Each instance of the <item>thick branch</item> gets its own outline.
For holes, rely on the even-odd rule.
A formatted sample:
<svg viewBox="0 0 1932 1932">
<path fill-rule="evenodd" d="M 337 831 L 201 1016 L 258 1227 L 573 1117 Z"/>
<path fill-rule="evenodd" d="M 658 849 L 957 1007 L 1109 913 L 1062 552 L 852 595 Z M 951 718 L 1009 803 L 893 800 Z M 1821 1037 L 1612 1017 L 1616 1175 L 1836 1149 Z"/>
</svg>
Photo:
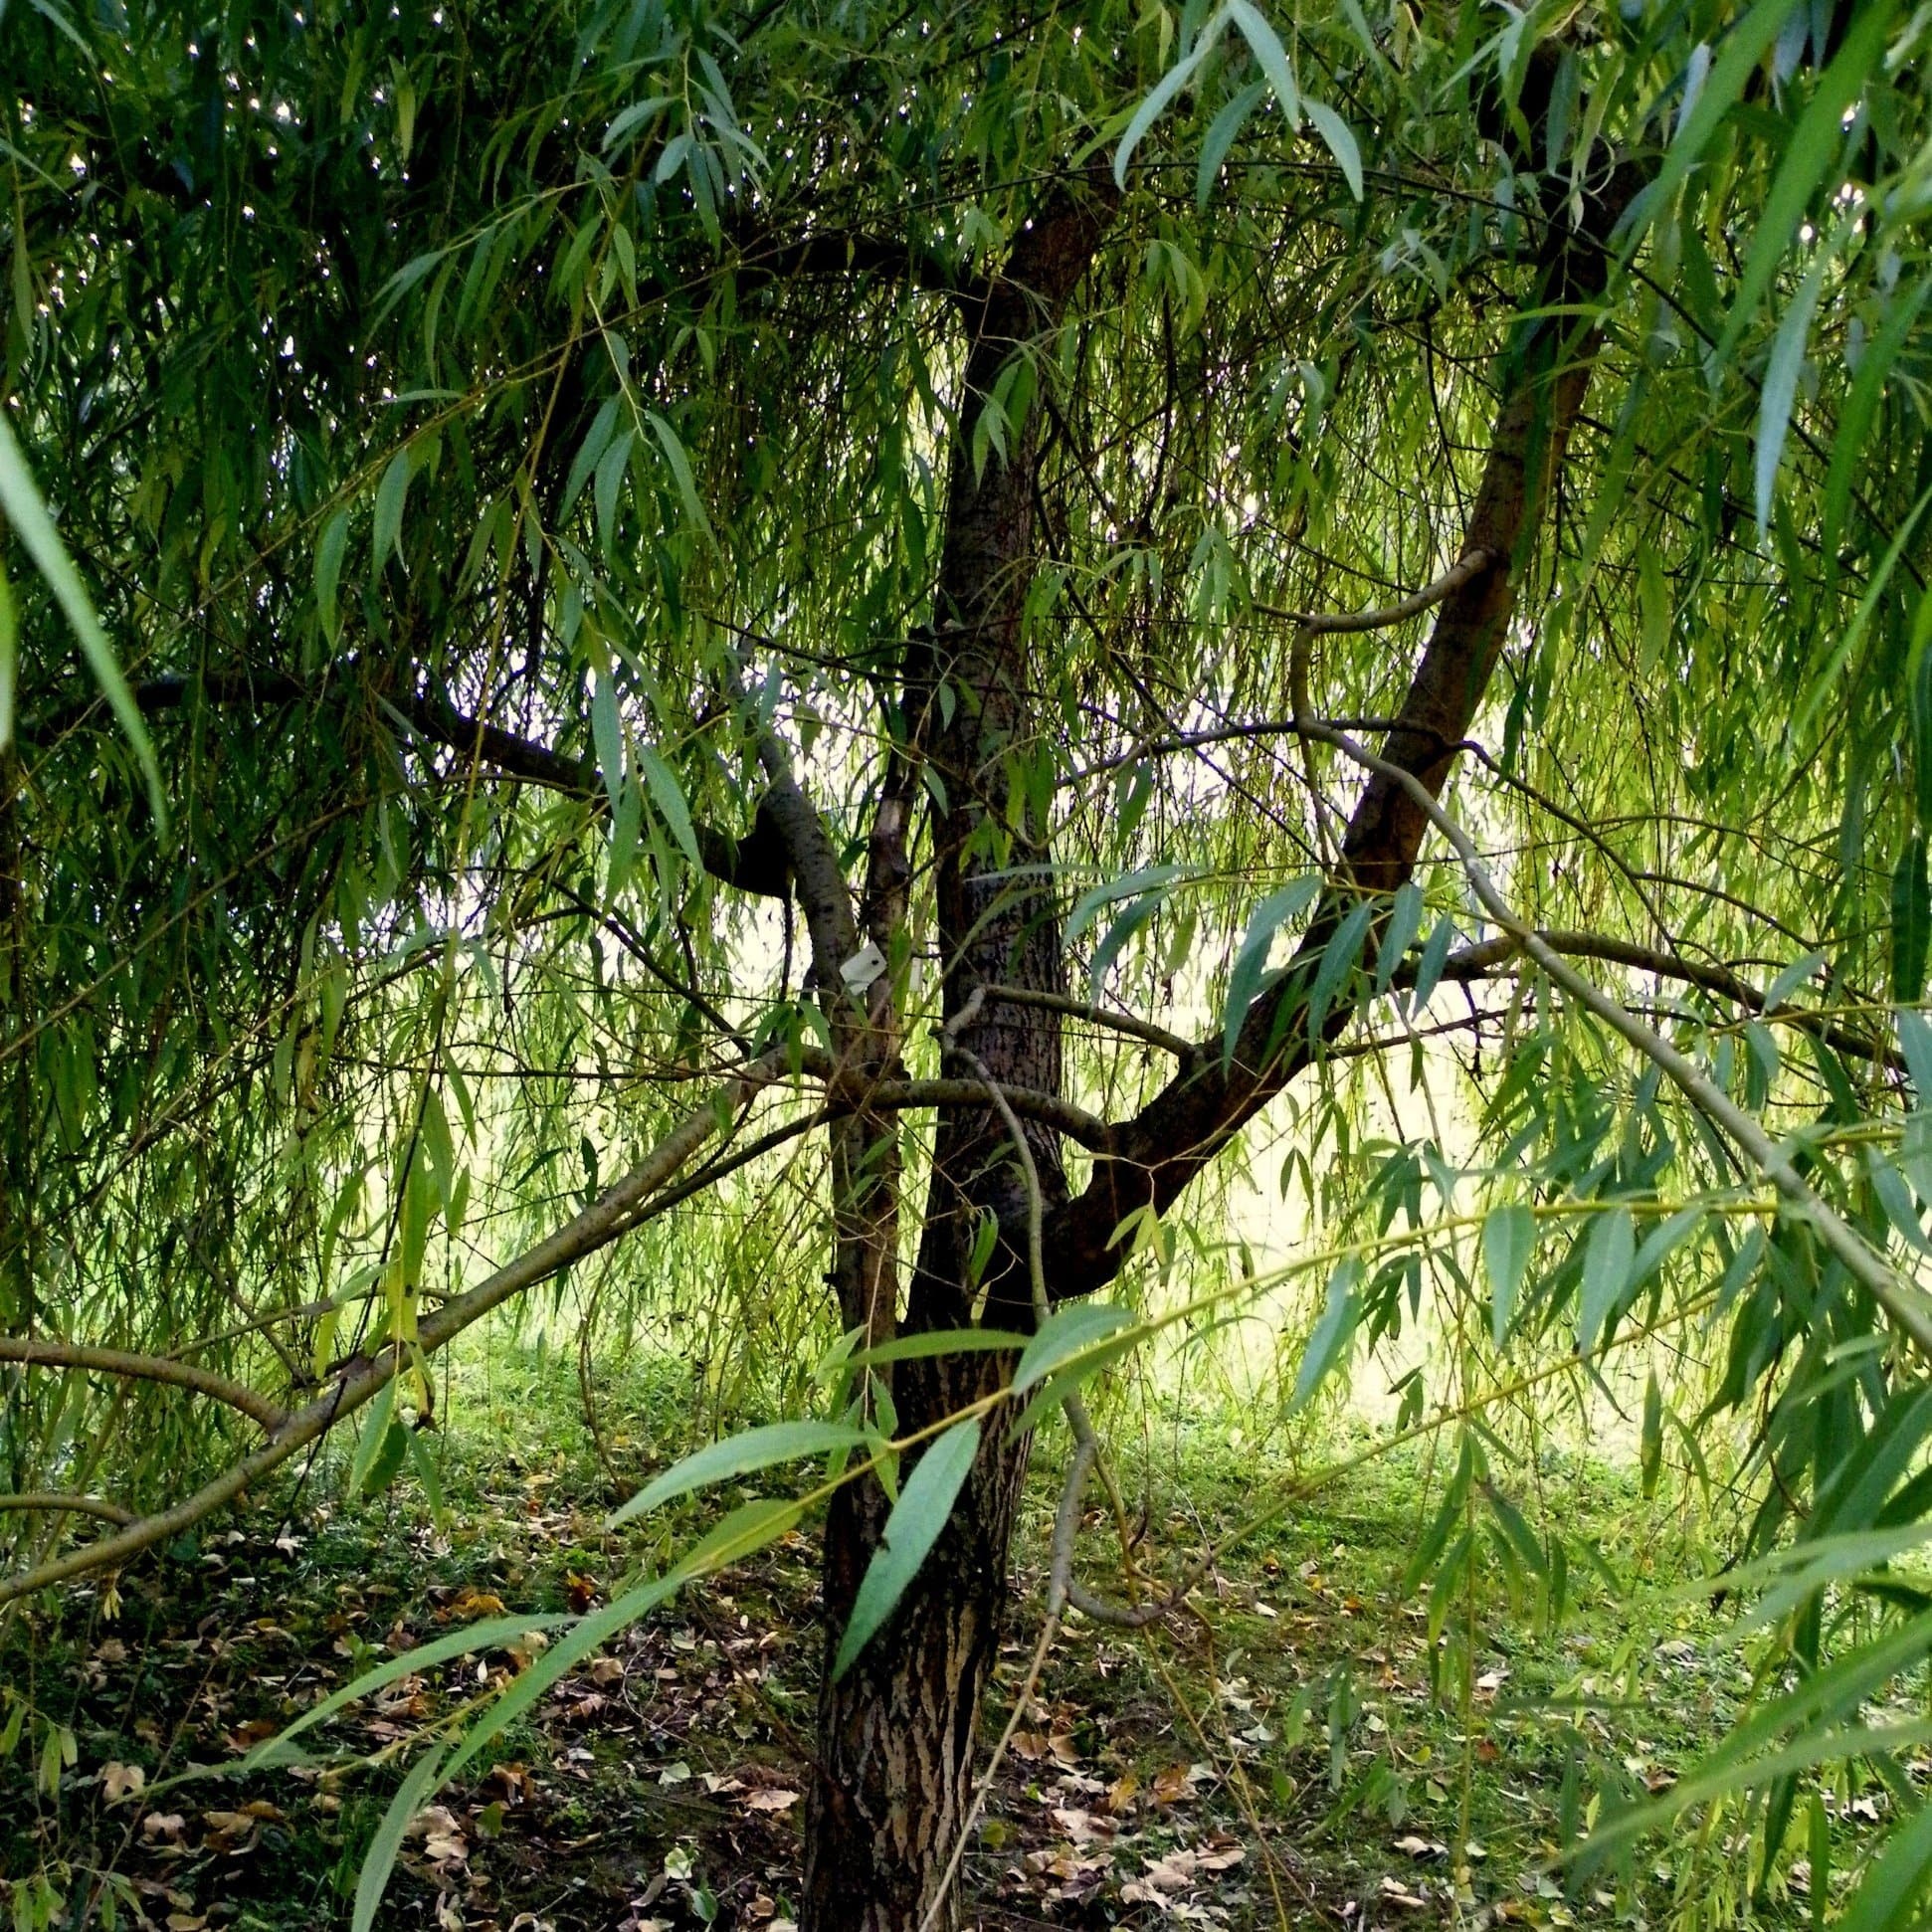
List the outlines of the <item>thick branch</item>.
<svg viewBox="0 0 1932 1932">
<path fill-rule="evenodd" d="M 1382 755 L 1389 767 L 1414 777 L 1426 797 L 1439 795 L 1483 697 L 1509 630 L 1519 575 L 1538 536 L 1570 430 L 1585 395 L 1598 338 L 1590 329 L 1575 341 L 1559 317 L 1601 296 L 1609 268 L 1601 244 L 1639 184 L 1632 170 L 1620 167 L 1603 193 L 1589 201 L 1579 231 L 1551 231 L 1528 318 L 1518 324 L 1506 355 L 1502 401 L 1460 553 L 1485 560 L 1465 573 L 1441 597 L 1436 624 Z M 1049 1275 L 1057 1297 L 1090 1292 L 1111 1280 L 1125 1259 L 1112 1235 L 1136 1209 L 1165 1210 L 1234 1134 L 1309 1062 L 1318 1044 L 1298 1018 L 1323 948 L 1359 895 L 1388 893 L 1409 878 L 1429 820 L 1403 785 L 1372 774 L 1341 842 L 1347 886 L 1327 893 L 1288 970 L 1252 1005 L 1231 1058 L 1207 1041 L 1168 1086 L 1119 1131 L 1116 1155 L 1096 1162 L 1084 1192 L 1054 1213 L 1047 1234 Z M 1340 1032 L 1350 1017 L 1345 1010 L 1328 1016 L 1324 1037 Z"/>
</svg>

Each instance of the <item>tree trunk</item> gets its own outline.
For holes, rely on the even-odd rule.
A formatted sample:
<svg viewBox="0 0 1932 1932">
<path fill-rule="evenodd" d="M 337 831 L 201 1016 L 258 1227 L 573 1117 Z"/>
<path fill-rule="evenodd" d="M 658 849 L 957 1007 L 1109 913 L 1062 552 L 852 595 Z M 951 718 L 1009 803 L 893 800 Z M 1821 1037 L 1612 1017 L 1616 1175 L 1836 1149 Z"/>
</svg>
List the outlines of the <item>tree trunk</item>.
<svg viewBox="0 0 1932 1932">
<path fill-rule="evenodd" d="M 1081 186 L 1052 198 L 1018 240 L 1006 270 L 976 303 L 949 470 L 946 531 L 932 638 L 909 654 L 899 694 L 911 756 L 937 770 L 947 805 L 932 821 L 937 925 L 949 1022 L 980 992 L 983 1003 L 957 1038 L 996 1080 L 1058 1093 L 1062 1069 L 1058 1015 L 1028 1007 L 983 1004 L 987 985 L 1062 989 L 1065 970 L 1051 886 L 1014 890 L 1009 870 L 1050 859 L 1046 826 L 1010 822 L 1008 751 L 1027 735 L 1029 681 L 1023 620 L 1034 542 L 1038 411 L 1010 437 L 1007 463 L 973 464 L 974 431 L 1001 369 L 1015 349 L 1057 319 L 1098 243 L 1111 202 Z M 875 1483 L 847 1485 L 828 1514 L 825 1563 L 827 1665 L 822 1681 L 818 1756 L 808 1816 L 802 1923 L 808 1932 L 917 1932 L 930 1910 L 970 1804 L 978 1710 L 1000 1644 L 1014 1517 L 1031 1446 L 996 1412 L 948 1525 L 892 1618 L 838 1683 L 829 1664 L 888 1510 Z M 985 1318 L 996 1326 L 1031 1326 L 1032 1306 L 1024 1256 L 1025 1186 L 995 1112 L 971 1105 L 941 1110 L 926 1212 L 903 1326 L 924 1333 L 970 1325 L 982 1294 Z M 1011 1378 L 1010 1356 L 973 1352 L 899 1364 L 892 1387 L 902 1432 L 933 1425 Z M 1065 1196 L 1057 1136 L 1030 1128 L 1029 1143 L 1050 1204 Z M 987 1210 L 1002 1231 L 981 1280 L 969 1278 L 974 1237 Z M 988 822 L 1005 829 L 997 856 L 980 836 Z M 880 811 L 894 811 L 904 789 L 889 787 Z M 937 1922 L 956 1919 L 950 1899 Z"/>
</svg>

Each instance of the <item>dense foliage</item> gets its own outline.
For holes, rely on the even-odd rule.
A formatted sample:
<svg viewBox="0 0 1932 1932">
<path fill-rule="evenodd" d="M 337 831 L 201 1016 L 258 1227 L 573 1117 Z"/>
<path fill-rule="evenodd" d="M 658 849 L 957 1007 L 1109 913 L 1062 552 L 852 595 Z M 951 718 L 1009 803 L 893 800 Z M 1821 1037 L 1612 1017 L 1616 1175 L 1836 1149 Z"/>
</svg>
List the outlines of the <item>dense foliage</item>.
<svg viewBox="0 0 1932 1932">
<path fill-rule="evenodd" d="M 1923 1724 L 1861 1729 L 1863 1701 L 1923 1668 L 1932 1605 L 1909 1561 L 1932 1510 L 1926 1026 L 1932 756 L 1925 10 L 1878 0 L 1320 7 L 930 4 L 98 7 L 18 0 L 0 17 L 7 262 L 0 798 L 3 1468 L 15 1500 L 104 1491 L 130 1558 L 187 1489 L 224 1502 L 366 1403 L 349 1480 L 433 1479 L 434 1350 L 490 1303 L 576 1279 L 584 1321 L 697 1323 L 727 1407 L 823 1410 L 822 1354 L 972 1321 L 1031 1330 L 1039 1293 L 1087 1378 L 1155 1323 L 1213 1324 L 1305 1284 L 1278 1394 L 1297 1413 L 1352 1350 L 1439 1339 L 1399 1385 L 1399 1427 L 1445 1433 L 1447 1485 L 1414 1567 L 1436 1633 L 1484 1565 L 1527 1566 L 1561 1604 L 1563 1526 L 1524 1520 L 1509 1470 L 1558 1415 L 1633 1407 L 1645 1482 L 1741 1509 L 1730 1590 L 1758 1608 L 1762 1705 L 1693 1803 L 1733 1805 L 1767 1874 L 1819 1767 L 1917 1749 Z M 907 1442 L 998 1395 L 885 1356 L 844 1380 L 828 1426 Z M 1265 1132 L 1282 1240 L 1258 1260 L 1191 1181 Z M 1896 1769 L 1898 1829 L 1853 1913 L 1899 1924 L 1932 1861 L 1932 1819 Z M 20 1506 L 0 1526 L 28 1589 L 97 1567 L 74 1512 Z M 896 1492 L 940 1525 L 982 1438 L 948 1433 Z M 831 1600 L 889 1622 L 896 1597 L 833 1554 Z M 874 1551 L 890 1499 L 868 1474 L 854 1520 L 827 1535 Z M 1036 998 L 993 1025 L 971 994 L 1008 977 Z M 1083 1313 L 1118 1274 L 1125 1326 Z"/>
</svg>

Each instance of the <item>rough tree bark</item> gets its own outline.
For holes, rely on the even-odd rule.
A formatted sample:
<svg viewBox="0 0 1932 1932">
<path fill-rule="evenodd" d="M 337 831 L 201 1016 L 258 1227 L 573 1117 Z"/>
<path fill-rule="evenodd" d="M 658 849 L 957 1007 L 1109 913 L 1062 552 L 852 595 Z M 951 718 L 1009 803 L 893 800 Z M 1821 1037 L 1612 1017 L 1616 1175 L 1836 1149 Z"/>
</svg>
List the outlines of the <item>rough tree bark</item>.
<svg viewBox="0 0 1932 1932">
<path fill-rule="evenodd" d="M 1059 992 L 1065 982 L 1059 927 L 1046 879 L 1021 889 L 995 875 L 1049 859 L 1048 827 L 1026 821 L 997 854 L 978 837 L 986 823 L 1007 824 L 1010 754 L 1029 738 L 1029 682 L 1022 621 L 1033 556 L 1039 411 L 1010 443 L 1006 463 L 973 464 L 974 431 L 1008 357 L 1055 324 L 1098 244 L 1112 204 L 1101 188 L 1082 182 L 1048 203 L 1018 240 L 1005 273 L 976 298 L 949 469 L 945 533 L 933 635 L 908 654 L 900 699 L 907 753 L 884 792 L 873 834 L 871 911 L 881 876 L 901 879 L 914 766 L 936 772 L 946 805 L 933 813 L 932 842 L 945 1018 L 954 1021 L 978 987 L 1004 982 Z M 999 1641 L 1013 1520 L 1029 1447 L 994 1420 L 945 1533 L 885 1630 L 837 1683 L 829 1662 L 887 1512 L 876 1483 L 848 1485 L 828 1517 L 825 1564 L 827 1650 L 808 1834 L 802 1921 L 808 1932 L 911 1932 L 923 1922 L 970 1797 L 977 1712 Z M 967 1267 L 982 1209 L 1015 1234 L 1025 1218 L 1015 1167 L 1001 1156 L 1000 1122 L 985 1106 L 944 1109 L 904 1326 L 925 1333 L 969 1324 L 978 1291 L 995 1326 L 1031 1324 L 1023 1254 L 1004 1234 L 978 1285 Z M 1062 1077 L 1059 1015 L 1006 1004 L 985 1009 L 959 1029 L 959 1039 L 1000 1081 L 1058 1094 Z M 1012 1369 L 1005 1356 L 968 1353 L 898 1364 L 892 1390 L 902 1429 L 920 1429 L 1001 1385 Z M 1044 1127 L 1032 1133 L 1035 1158 L 1050 1200 L 1065 1196 L 1058 1138 Z M 890 950 L 875 913 L 873 938 Z"/>
</svg>

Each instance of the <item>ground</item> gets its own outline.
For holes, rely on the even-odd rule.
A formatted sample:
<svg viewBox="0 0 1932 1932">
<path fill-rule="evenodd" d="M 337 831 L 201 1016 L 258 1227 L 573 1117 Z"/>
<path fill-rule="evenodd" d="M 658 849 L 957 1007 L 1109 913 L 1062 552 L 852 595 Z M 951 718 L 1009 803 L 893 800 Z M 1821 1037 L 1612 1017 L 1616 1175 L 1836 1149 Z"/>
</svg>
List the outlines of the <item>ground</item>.
<svg viewBox="0 0 1932 1932">
<path fill-rule="evenodd" d="M 1495 1545 L 1478 1587 L 1444 1605 L 1400 1585 L 1432 1507 L 1426 1444 L 1339 1476 L 1219 1561 L 1189 1615 L 1139 1635 L 1069 1621 L 1002 1764 L 963 1871 L 968 1922 L 987 1927 L 1721 1923 L 1733 1909 L 1770 1925 L 1809 1920 L 1808 1866 L 1785 1862 L 1756 1901 L 1749 1847 L 1720 1832 L 1647 1838 L 1620 1867 L 1560 1868 L 1556 1855 L 1613 1805 L 1660 1791 L 1715 1738 L 1750 1677 L 1704 1598 L 1669 1585 L 1702 1569 L 1678 1512 L 1643 1505 L 1634 1476 L 1546 1451 L 1524 1504 L 1561 1513 L 1572 1544 L 1595 1553 L 1559 1591 Z M 442 1520 L 412 1485 L 352 1507 L 329 1466 L 117 1579 L 38 1604 L 3 1637 L 0 1859 L 20 1925 L 128 1924 L 257 1932 L 346 1924 L 361 1855 L 422 1730 L 524 1664 L 517 1647 L 408 1676 L 309 1735 L 312 1763 L 238 1779 L 232 1769 L 253 1744 L 369 1665 L 500 1611 L 586 1609 L 635 1566 L 685 1544 L 732 1492 L 634 1532 L 606 1533 L 603 1515 L 690 1435 L 690 1389 L 674 1375 L 606 1376 L 598 1457 L 572 1375 L 552 1357 L 512 1350 L 446 1414 Z M 410 1833 L 377 1925 L 456 1932 L 636 1932 L 700 1924 L 781 1930 L 792 1909 L 819 1647 L 812 1535 L 802 1531 L 637 1624 L 542 1702 L 481 1776 L 443 1793 Z M 1214 1426 L 1192 1426 L 1125 1470 L 1152 1547 L 1174 1567 L 1306 1476 Z M 1055 1449 L 1042 1447 L 1003 1675 L 985 1717 L 988 1748 L 1006 1722 L 1038 1634 Z M 1884 1800 L 1847 1793 L 1834 1806 L 1833 1830 L 1854 1835 Z"/>
</svg>

